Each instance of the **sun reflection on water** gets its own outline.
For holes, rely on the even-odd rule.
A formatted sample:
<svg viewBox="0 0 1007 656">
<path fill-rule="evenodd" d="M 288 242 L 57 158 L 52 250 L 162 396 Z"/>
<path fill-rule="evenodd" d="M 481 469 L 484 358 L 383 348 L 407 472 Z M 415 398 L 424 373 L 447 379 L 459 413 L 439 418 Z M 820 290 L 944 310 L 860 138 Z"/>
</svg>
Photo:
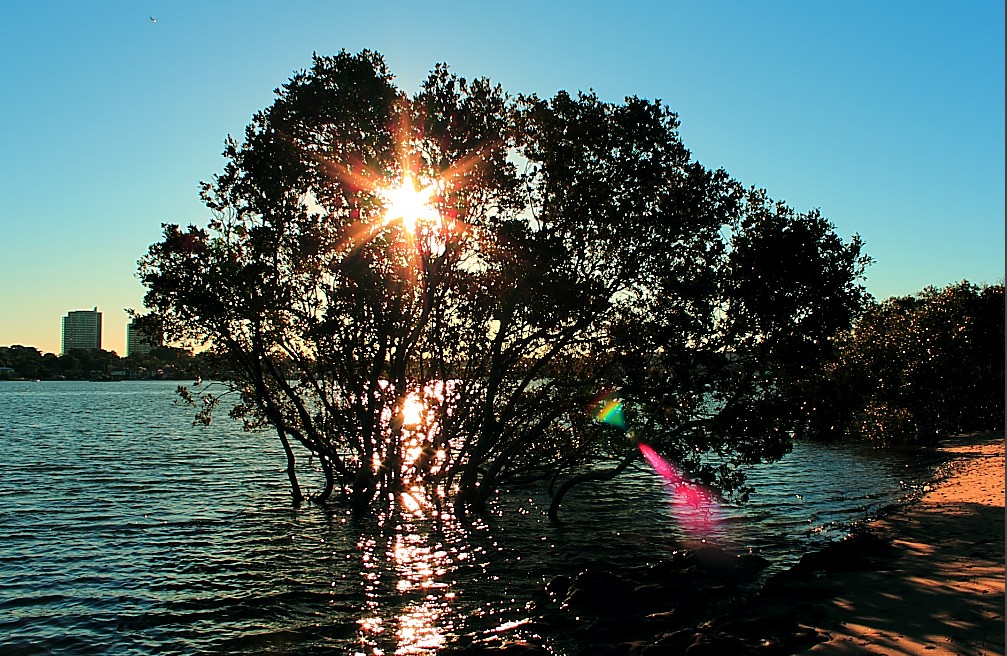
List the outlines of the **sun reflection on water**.
<svg viewBox="0 0 1007 656">
<path fill-rule="evenodd" d="M 379 518 L 383 530 L 361 538 L 357 544 L 364 567 L 363 586 L 366 599 L 365 616 L 357 622 L 361 656 L 383 656 L 390 654 L 413 656 L 432 654 L 444 647 L 456 629 L 457 615 L 452 607 L 459 594 L 455 577 L 460 568 L 471 568 L 472 549 L 446 545 L 447 536 L 458 536 L 464 532 L 452 514 L 440 512 L 440 500 L 432 489 L 422 484 L 418 471 L 436 472 L 445 459 L 444 449 L 435 448 L 436 406 L 443 401 L 443 383 L 410 393 L 387 420 L 401 422 L 403 488 L 397 495 L 398 503 L 389 515 Z"/>
<path fill-rule="evenodd" d="M 423 478 L 434 478 L 441 472 L 447 461 L 449 454 L 441 436 L 441 422 L 444 416 L 451 416 L 449 399 L 452 381 L 434 381 L 419 389 L 408 392 L 394 408 L 387 408 L 380 419 L 394 432 L 398 432 L 398 440 L 402 479 L 408 487 Z M 375 473 L 385 465 L 385 456 L 376 452 L 373 457 L 373 466 Z M 410 499 L 402 499 L 412 512 L 416 507 Z M 428 503 L 428 507 L 436 514 L 437 503 Z"/>
<path fill-rule="evenodd" d="M 438 531 L 433 531 L 427 518 L 405 513 L 403 517 L 415 519 L 398 524 L 382 545 L 375 539 L 365 539 L 358 543 L 365 566 L 364 584 L 367 616 L 358 621 L 360 646 L 366 651 L 357 652 L 366 656 L 376 656 L 393 653 L 397 655 L 412 656 L 431 654 L 445 646 L 456 627 L 452 605 L 458 594 L 452 574 L 469 554 L 447 548 L 438 539 Z"/>
</svg>

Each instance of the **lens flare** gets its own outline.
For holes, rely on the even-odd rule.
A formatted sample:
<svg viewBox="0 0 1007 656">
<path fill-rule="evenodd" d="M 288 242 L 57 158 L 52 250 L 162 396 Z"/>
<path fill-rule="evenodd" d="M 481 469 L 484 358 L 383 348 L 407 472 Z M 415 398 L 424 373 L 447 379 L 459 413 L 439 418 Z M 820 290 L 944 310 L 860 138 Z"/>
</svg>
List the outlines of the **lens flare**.
<svg viewBox="0 0 1007 656">
<path fill-rule="evenodd" d="M 415 236 L 419 223 L 438 224 L 440 220 L 439 212 L 432 206 L 433 186 L 428 186 L 423 188 L 419 188 L 411 175 L 407 173 L 398 185 L 390 188 L 377 190 L 379 195 L 386 203 L 386 221 L 390 223 L 396 221 L 400 221 L 404 229 L 411 235 Z"/>
<path fill-rule="evenodd" d="M 591 413 L 598 422 L 610 425 L 625 431 L 628 438 L 636 444 L 645 460 L 664 481 L 665 485 L 672 494 L 671 509 L 680 526 L 691 534 L 709 533 L 712 527 L 711 522 L 716 519 L 717 507 L 714 494 L 707 488 L 689 479 L 677 466 L 657 453 L 650 445 L 638 439 L 628 428 L 621 401 L 615 393 L 608 393 L 599 397 L 591 406 Z"/>
<path fill-rule="evenodd" d="M 654 449 L 645 443 L 639 442 L 638 447 L 647 462 L 652 466 L 654 470 L 666 480 L 668 484 L 677 486 L 685 482 L 683 477 L 679 471 L 669 462 L 661 457 Z"/>
<path fill-rule="evenodd" d="M 624 416 L 621 401 L 612 393 L 608 393 L 598 398 L 592 406 L 592 411 L 597 421 L 610 425 L 626 431 L 627 426 Z"/>
</svg>

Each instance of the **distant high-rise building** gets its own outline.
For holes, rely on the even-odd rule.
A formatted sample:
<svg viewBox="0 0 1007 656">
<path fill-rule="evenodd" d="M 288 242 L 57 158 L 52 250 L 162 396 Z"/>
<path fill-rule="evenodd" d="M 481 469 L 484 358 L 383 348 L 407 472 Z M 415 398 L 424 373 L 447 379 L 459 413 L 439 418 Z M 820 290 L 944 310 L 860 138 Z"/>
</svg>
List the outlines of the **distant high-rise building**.
<svg viewBox="0 0 1007 656">
<path fill-rule="evenodd" d="M 73 349 L 101 350 L 102 314 L 95 306 L 93 310 L 85 310 L 69 311 L 67 315 L 62 318 L 62 343 L 61 353 L 65 354 Z"/>
<path fill-rule="evenodd" d="M 144 334 L 135 326 L 133 320 L 127 325 L 126 346 L 126 356 L 137 354 L 150 352 L 153 348 L 162 346 L 161 340 L 151 338 Z"/>
</svg>

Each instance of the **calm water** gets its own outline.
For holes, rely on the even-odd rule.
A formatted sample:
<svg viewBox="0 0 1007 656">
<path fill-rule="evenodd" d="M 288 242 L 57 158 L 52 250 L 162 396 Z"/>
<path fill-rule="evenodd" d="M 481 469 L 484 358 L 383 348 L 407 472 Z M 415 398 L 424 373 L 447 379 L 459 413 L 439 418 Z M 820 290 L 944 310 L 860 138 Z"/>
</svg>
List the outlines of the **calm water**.
<svg viewBox="0 0 1007 656">
<path fill-rule="evenodd" d="M 249 435 L 227 420 L 194 429 L 187 409 L 174 405 L 174 383 L 6 382 L 0 390 L 0 654 L 235 654 L 427 654 L 459 635 L 512 626 L 526 616 L 525 605 L 550 577 L 600 563 L 615 567 L 648 563 L 701 539 L 768 557 L 778 569 L 794 562 L 805 548 L 842 536 L 849 524 L 891 504 L 929 475 L 930 464 L 851 450 L 801 444 L 779 464 L 754 470 L 750 479 L 759 489 L 747 507 L 721 509 L 707 522 L 684 520 L 655 475 L 644 469 L 604 486 L 577 488 L 564 507 L 565 524 L 553 527 L 544 519 L 545 494 L 524 492 L 507 497 L 499 512 L 508 516 L 463 530 L 447 518 L 439 525 L 420 515 L 359 524 L 334 509 L 291 509 L 281 450 L 271 434 Z"/>
</svg>

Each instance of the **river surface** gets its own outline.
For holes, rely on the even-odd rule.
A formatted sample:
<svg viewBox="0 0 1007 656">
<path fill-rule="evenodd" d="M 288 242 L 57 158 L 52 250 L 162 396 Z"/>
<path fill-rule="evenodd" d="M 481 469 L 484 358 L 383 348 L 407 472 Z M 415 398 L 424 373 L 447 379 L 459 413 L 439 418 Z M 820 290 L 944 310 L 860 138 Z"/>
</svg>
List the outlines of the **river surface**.
<svg viewBox="0 0 1007 656">
<path fill-rule="evenodd" d="M 639 469 L 605 485 L 577 487 L 564 505 L 562 526 L 551 525 L 543 515 L 549 500 L 542 490 L 508 493 L 488 519 L 467 528 L 444 516 L 440 522 L 421 512 L 357 523 L 337 508 L 290 508 L 282 451 L 273 434 L 247 434 L 225 417 L 206 427 L 193 427 L 190 410 L 175 403 L 175 382 L 0 382 L 0 654 L 51 654 L 431 654 L 460 635 L 510 630 L 526 617 L 529 600 L 556 574 L 574 574 L 590 564 L 616 568 L 652 563 L 680 548 L 706 542 L 767 557 L 775 570 L 791 565 L 806 550 L 843 536 L 851 525 L 896 502 L 929 479 L 934 463 L 903 455 L 799 443 L 780 463 L 753 469 L 749 481 L 758 488 L 749 503 L 692 517 L 642 460 Z"/>
</svg>

